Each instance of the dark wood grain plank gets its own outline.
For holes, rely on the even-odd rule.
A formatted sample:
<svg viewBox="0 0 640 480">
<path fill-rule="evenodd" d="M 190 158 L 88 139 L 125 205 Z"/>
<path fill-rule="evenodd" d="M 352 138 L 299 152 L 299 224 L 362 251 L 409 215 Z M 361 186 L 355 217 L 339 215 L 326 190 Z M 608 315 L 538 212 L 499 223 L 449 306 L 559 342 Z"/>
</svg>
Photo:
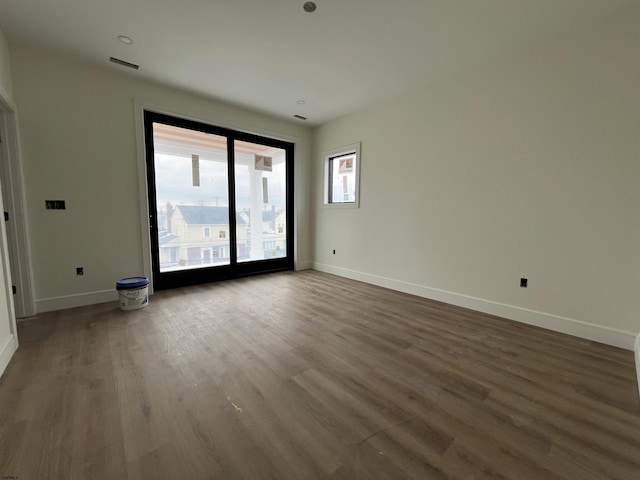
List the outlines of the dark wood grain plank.
<svg viewBox="0 0 640 480">
<path fill-rule="evenodd" d="M 121 312 L 115 302 L 49 313 L 19 322 L 20 347 L 0 380 L 0 475 L 31 479 L 165 479 L 392 480 L 455 479 L 634 480 L 640 478 L 640 408 L 632 352 L 322 273 L 306 271 L 261 276 L 161 292 L 143 310 Z"/>
</svg>

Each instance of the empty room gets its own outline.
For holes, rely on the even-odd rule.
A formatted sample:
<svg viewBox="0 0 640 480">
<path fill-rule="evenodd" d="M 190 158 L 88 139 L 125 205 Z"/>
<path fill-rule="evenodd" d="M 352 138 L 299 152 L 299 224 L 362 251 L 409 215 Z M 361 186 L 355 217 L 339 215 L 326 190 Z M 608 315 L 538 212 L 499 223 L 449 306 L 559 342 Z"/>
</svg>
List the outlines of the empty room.
<svg viewBox="0 0 640 480">
<path fill-rule="evenodd" d="M 640 0 L 317 0 L 81 1 L 6 0 L 0 3 L 0 187 L 4 218 L 0 234 L 0 479 L 389 480 L 473 479 L 554 480 L 640 479 Z"/>
</svg>

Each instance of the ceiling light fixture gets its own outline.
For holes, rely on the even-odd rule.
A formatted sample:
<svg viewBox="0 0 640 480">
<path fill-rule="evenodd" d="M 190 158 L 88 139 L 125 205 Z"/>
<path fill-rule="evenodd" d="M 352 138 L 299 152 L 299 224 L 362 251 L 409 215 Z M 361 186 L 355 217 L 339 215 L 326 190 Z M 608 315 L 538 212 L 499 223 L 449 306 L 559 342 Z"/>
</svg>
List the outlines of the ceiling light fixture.
<svg viewBox="0 0 640 480">
<path fill-rule="evenodd" d="M 133 44 L 133 40 L 129 37 L 127 36 L 121 35 L 116 38 L 123 44 L 129 45 Z"/>
<path fill-rule="evenodd" d="M 317 6 L 315 2 L 311 1 L 308 1 L 303 4 L 303 8 L 305 12 L 310 13 L 315 12 L 317 8 Z"/>
</svg>

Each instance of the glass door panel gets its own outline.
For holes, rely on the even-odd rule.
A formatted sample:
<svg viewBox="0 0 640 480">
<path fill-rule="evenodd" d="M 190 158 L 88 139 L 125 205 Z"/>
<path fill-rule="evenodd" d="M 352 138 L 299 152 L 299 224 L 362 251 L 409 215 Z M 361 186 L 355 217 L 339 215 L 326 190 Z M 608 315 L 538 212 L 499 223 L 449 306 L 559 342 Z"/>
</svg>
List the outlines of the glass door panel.
<svg viewBox="0 0 640 480">
<path fill-rule="evenodd" d="M 244 262 L 282 258 L 287 257 L 287 223 L 286 219 L 287 201 L 287 173 L 286 169 L 287 153 L 285 149 L 235 139 L 234 146 L 236 207 L 237 211 L 236 228 L 237 262 Z"/>
<path fill-rule="evenodd" d="M 294 269 L 291 213 L 292 211 L 294 144 L 157 113 L 145 111 L 145 139 L 150 225 L 150 236 L 153 285 L 155 289 L 171 288 L 262 273 Z"/>
<path fill-rule="evenodd" d="M 229 231 L 229 205 L 227 137 L 154 122 L 153 133 L 156 214 L 157 220 L 157 240 L 159 259 L 159 269 L 160 273 L 226 265 L 230 264 Z"/>
</svg>

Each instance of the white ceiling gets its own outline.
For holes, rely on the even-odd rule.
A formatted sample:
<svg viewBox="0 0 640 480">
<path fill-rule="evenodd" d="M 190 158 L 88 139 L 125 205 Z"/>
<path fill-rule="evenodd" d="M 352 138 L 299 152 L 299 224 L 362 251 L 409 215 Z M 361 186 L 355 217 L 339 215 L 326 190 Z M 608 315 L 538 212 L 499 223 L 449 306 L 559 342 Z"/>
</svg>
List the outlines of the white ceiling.
<svg viewBox="0 0 640 480">
<path fill-rule="evenodd" d="M 317 0 L 317 11 L 311 14 L 303 12 L 303 0 L 0 0 L 0 28 L 11 45 L 23 45 L 56 50 L 115 69 L 287 118 L 297 114 L 308 117 L 307 125 L 316 125 L 363 108 L 376 102 L 477 66 L 624 12 L 628 8 L 638 7 L 640 0 Z M 141 66 L 137 72 L 109 63 L 111 55 Z M 117 35 L 128 35 L 135 43 L 128 47 L 117 40 Z"/>
</svg>

